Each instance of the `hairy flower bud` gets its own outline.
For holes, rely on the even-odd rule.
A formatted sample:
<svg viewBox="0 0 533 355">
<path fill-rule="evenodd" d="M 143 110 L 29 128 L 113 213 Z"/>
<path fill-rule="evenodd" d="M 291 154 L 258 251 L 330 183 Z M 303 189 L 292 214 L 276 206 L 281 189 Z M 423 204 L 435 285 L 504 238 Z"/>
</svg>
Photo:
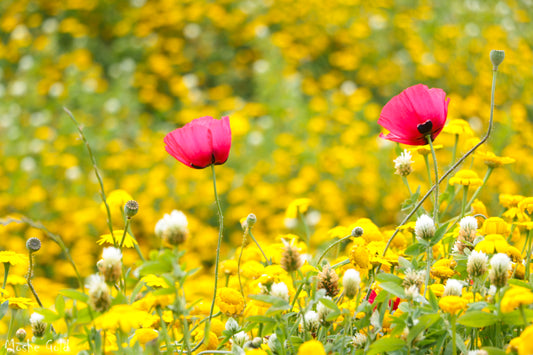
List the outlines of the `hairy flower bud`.
<svg viewBox="0 0 533 355">
<path fill-rule="evenodd" d="M 333 297 L 337 295 L 339 291 L 338 286 L 338 282 L 339 278 L 335 271 L 328 265 L 326 265 L 321 272 L 318 273 L 318 280 L 317 289 L 325 289 L 327 296 Z"/>
<path fill-rule="evenodd" d="M 296 247 L 288 243 L 286 243 L 283 251 L 281 260 L 280 265 L 281 263 L 282 268 L 288 272 L 292 272 L 297 270 L 303 265 L 301 256 Z"/>
<path fill-rule="evenodd" d="M 246 220 L 246 224 L 248 228 L 252 228 L 255 224 L 257 222 L 257 218 L 254 213 L 250 213 L 247 217 Z"/>
<path fill-rule="evenodd" d="M 37 251 L 40 250 L 41 246 L 41 242 L 38 238 L 34 237 L 27 239 L 26 245 L 27 249 L 32 253 Z"/>
<path fill-rule="evenodd" d="M 453 279 L 448 279 L 443 293 L 443 296 L 461 296 L 462 294 L 462 289 L 463 285 L 460 281 Z"/>
<path fill-rule="evenodd" d="M 187 218 L 183 212 L 177 210 L 173 210 L 170 214 L 165 214 L 164 217 L 157 222 L 155 228 L 155 232 L 156 236 L 160 237 L 172 245 L 178 245 L 184 242 L 188 235 L 188 222 Z"/>
<path fill-rule="evenodd" d="M 352 230 L 351 235 L 353 237 L 361 237 L 364 233 L 364 231 L 362 227 L 357 226 Z"/>
<path fill-rule="evenodd" d="M 15 335 L 18 340 L 22 342 L 26 337 L 27 334 L 25 330 L 26 329 L 20 328 L 16 331 Z"/>
<path fill-rule="evenodd" d="M 409 175 L 412 171 L 412 164 L 415 162 L 410 159 L 412 159 L 411 152 L 407 150 L 405 150 L 393 161 L 395 165 L 395 174 L 399 175 L 404 177 Z"/>
<path fill-rule="evenodd" d="M 46 323 L 42 320 L 44 320 L 44 316 L 40 314 L 36 313 L 32 313 L 30 317 L 30 322 L 33 334 L 35 337 L 39 338 L 43 336 L 46 330 Z"/>
<path fill-rule="evenodd" d="M 415 227 L 415 233 L 416 237 L 420 240 L 424 240 L 428 241 L 432 239 L 435 234 L 436 230 L 434 222 L 432 218 L 424 214 L 419 217 L 416 222 Z"/>
<path fill-rule="evenodd" d="M 130 219 L 137 214 L 139 209 L 139 205 L 137 201 L 133 200 L 128 200 L 130 201 L 127 201 L 124 207 L 124 212 L 127 218 Z"/>
</svg>

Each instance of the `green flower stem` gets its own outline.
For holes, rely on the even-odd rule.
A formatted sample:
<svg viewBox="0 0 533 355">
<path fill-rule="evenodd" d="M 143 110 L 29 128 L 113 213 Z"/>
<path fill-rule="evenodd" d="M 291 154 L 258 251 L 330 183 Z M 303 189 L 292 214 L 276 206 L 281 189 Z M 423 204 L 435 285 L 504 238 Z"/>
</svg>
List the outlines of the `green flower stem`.
<svg viewBox="0 0 533 355">
<path fill-rule="evenodd" d="M 330 250 L 336 245 L 337 245 L 351 237 L 352 237 L 351 233 L 350 235 L 344 237 L 336 241 L 327 247 L 318 260 L 316 265 L 319 266 L 321 261 L 329 251 Z"/>
<path fill-rule="evenodd" d="M 428 181 L 431 186 L 433 183 L 431 175 L 431 171 L 428 157 L 427 155 L 423 155 L 425 163 L 427 173 L 428 177 Z M 430 141 L 430 138 L 427 140 Z"/>
<path fill-rule="evenodd" d="M 157 306 L 156 309 L 160 319 L 162 333 L 164 334 L 165 345 L 166 349 L 165 353 L 169 354 L 173 353 L 173 352 L 170 347 L 171 341 L 170 341 L 167 329 L 166 324 L 163 319 L 163 315 L 160 306 Z"/>
<path fill-rule="evenodd" d="M 106 208 L 107 218 L 107 222 L 110 233 L 113 235 L 113 229 L 112 225 L 111 214 L 109 206 L 106 201 L 107 199 L 105 193 L 103 182 L 97 167 L 96 160 L 92 152 L 92 150 L 85 136 L 81 127 L 73 115 L 70 110 L 65 107 L 63 107 L 64 110 L 71 119 L 76 126 L 81 137 L 87 148 L 93 167 L 96 176 L 99 183 L 100 189 L 101 198 Z"/>
<path fill-rule="evenodd" d="M 461 208 L 461 212 L 459 217 L 458 220 L 459 221 L 464 217 L 466 209 L 467 203 L 468 191 L 469 187 L 470 186 L 467 185 L 463 186 L 463 196 Z"/>
<path fill-rule="evenodd" d="M 451 315 L 452 331 L 452 354 L 455 355 L 457 354 L 456 335 L 456 317 L 455 315 Z"/>
<path fill-rule="evenodd" d="M 12 339 L 14 334 L 13 334 L 15 330 L 15 321 L 16 317 L 17 309 L 11 309 L 11 316 L 8 328 L 7 340 L 8 340 Z"/>
<path fill-rule="evenodd" d="M 243 235 L 243 238 L 241 248 L 239 254 L 237 268 L 237 272 L 240 290 L 241 294 L 245 300 L 241 278 L 241 274 L 240 269 L 241 262 L 244 246 L 245 248 L 246 238 L 246 231 Z"/>
<path fill-rule="evenodd" d="M 521 303 L 519 307 L 521 315 L 524 322 L 524 326 L 527 327 L 529 323 L 527 320 L 527 319 L 524 309 L 524 305 L 522 304 Z"/>
<path fill-rule="evenodd" d="M 406 186 L 410 196 L 414 195 L 413 194 L 407 179 L 406 176 L 402 176 L 402 180 L 405 185 Z"/>
<path fill-rule="evenodd" d="M 452 164 L 455 163 L 456 158 L 457 146 L 458 146 L 459 134 L 455 134 L 455 139 L 453 148 L 452 153 Z"/>
<path fill-rule="evenodd" d="M 438 222 L 439 200 L 439 184 L 440 182 L 438 176 L 438 167 L 436 155 L 431 136 L 427 135 L 427 140 L 430 146 L 433 160 L 434 171 L 435 177 L 435 182 L 434 186 L 435 199 L 434 212 L 433 217 L 435 225 L 438 226 Z"/>
<path fill-rule="evenodd" d="M 528 282 L 530 277 L 530 264 L 533 242 L 532 244 L 533 238 L 533 229 L 529 230 L 527 240 L 528 246 L 528 250 L 526 258 L 525 271 L 525 278 L 526 282 Z"/>
<path fill-rule="evenodd" d="M 425 282 L 424 295 L 424 299 L 426 296 L 427 290 L 429 286 L 430 275 L 431 265 L 432 264 L 431 261 L 432 248 L 428 241 L 427 252 L 427 260 L 426 275 Z"/>
<path fill-rule="evenodd" d="M 39 297 L 31 282 L 31 278 L 33 277 L 33 255 L 31 251 L 29 253 L 29 267 L 27 277 L 26 276 L 27 283 L 36 300 L 40 307 L 43 307 L 43 305 L 39 298 Z"/>
<path fill-rule="evenodd" d="M 130 222 L 130 219 L 128 218 L 126 218 L 124 230 L 121 241 L 119 247 L 122 250 L 126 236 Z M 113 240 L 115 240 L 114 237 Z M 116 245 L 115 246 L 116 248 Z"/>
<path fill-rule="evenodd" d="M 480 146 L 486 142 L 492 131 L 493 123 L 494 101 L 494 97 L 497 74 L 497 70 L 493 70 L 493 75 L 491 95 L 491 101 L 489 123 L 487 131 L 484 137 L 473 147 L 468 151 L 454 164 L 442 175 L 437 183 L 441 183 L 460 165 Z M 422 205 L 436 187 L 437 184 L 434 184 L 419 201 L 411 211 L 402 221 L 388 240 L 382 255 L 384 257 L 393 240 L 400 230 L 401 227 L 406 224 Z M 369 296 L 371 289 L 369 286 L 366 298 Z M 378 265 L 377 271 L 381 270 L 381 265 Z M 373 280 L 370 280 L 370 285 L 372 284 Z"/>
<path fill-rule="evenodd" d="M 251 228 L 248 228 L 248 233 L 259 249 L 265 259 L 265 263 L 266 261 L 267 265 L 271 265 L 272 264 L 270 260 L 269 260 L 258 242 L 254 236 L 251 230 Z"/>
<path fill-rule="evenodd" d="M 216 177 L 214 165 L 213 163 L 211 166 L 213 180 L 214 194 L 217 207 L 218 211 L 219 221 L 219 233 L 217 247 L 216 251 L 215 268 L 215 282 L 213 296 L 208 321 L 206 324 L 206 329 L 208 331 L 203 334 L 207 334 L 208 339 L 209 329 L 210 325 L 213 314 L 215 303 L 217 291 L 219 265 L 220 251 L 223 234 L 223 216 L 219 198 L 217 191 L 216 184 Z M 205 342 L 205 335 L 204 340 Z"/>
<path fill-rule="evenodd" d="M 4 279 L 2 288 L 5 290 L 7 282 L 9 269 L 10 269 L 10 264 L 9 262 L 5 262 L 4 265 Z"/>
<path fill-rule="evenodd" d="M 306 245 L 308 250 L 310 250 L 310 233 L 309 228 L 306 222 L 305 221 L 303 214 L 300 211 L 298 207 L 297 210 L 298 217 L 304 228 L 306 240 Z"/>
<path fill-rule="evenodd" d="M 480 192 L 487 182 L 494 169 L 494 167 L 488 167 L 487 171 L 483 180 L 483 182 L 476 190 L 469 201 L 466 207 L 467 209 L 472 204 Z"/>
</svg>

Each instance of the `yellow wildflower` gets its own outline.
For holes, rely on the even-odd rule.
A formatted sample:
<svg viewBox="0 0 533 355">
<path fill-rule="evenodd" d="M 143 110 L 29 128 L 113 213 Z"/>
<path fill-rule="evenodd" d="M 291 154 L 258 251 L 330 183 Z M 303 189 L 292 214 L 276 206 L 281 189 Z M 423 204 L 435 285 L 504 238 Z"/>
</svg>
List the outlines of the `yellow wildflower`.
<svg viewBox="0 0 533 355">
<path fill-rule="evenodd" d="M 486 207 L 483 203 L 483 202 L 477 199 L 475 199 L 473 203 L 471 205 L 472 211 L 472 215 L 481 215 L 486 216 L 488 215 Z M 478 226 L 481 227 L 484 223 L 485 219 L 482 217 L 476 217 L 477 223 L 478 221 Z"/>
<path fill-rule="evenodd" d="M 326 353 L 323 345 L 320 341 L 316 340 L 310 340 L 305 342 L 301 345 L 300 346 L 298 350 L 298 355 L 326 355 Z"/>
<path fill-rule="evenodd" d="M 292 201 L 289 205 L 286 210 L 286 218 L 297 218 L 299 213 L 304 214 L 308 209 L 311 202 L 311 199 L 307 198 L 300 198 Z"/>
<path fill-rule="evenodd" d="M 507 236 L 509 229 L 508 225 L 502 218 L 496 217 L 491 217 L 486 219 L 480 231 L 482 235 L 493 234 L 498 234 Z"/>
<path fill-rule="evenodd" d="M 148 274 L 140 280 L 145 283 L 149 286 L 155 288 L 166 288 L 170 287 L 168 285 L 163 278 L 152 274 Z"/>
<path fill-rule="evenodd" d="M 477 173 L 471 170 L 467 169 L 462 169 L 455 174 L 448 182 L 452 185 L 456 185 L 471 186 L 475 187 L 483 185 L 483 180 L 478 177 Z"/>
<path fill-rule="evenodd" d="M 365 246 L 355 246 L 351 248 L 350 255 L 349 255 L 351 263 L 355 266 L 359 267 L 363 269 L 368 269 L 369 263 L 370 263 L 369 252 Z"/>
<path fill-rule="evenodd" d="M 508 249 L 509 249 L 509 245 L 504 237 L 499 234 L 487 234 L 483 240 L 476 244 L 475 249 L 477 251 L 481 251 L 487 254 L 502 253 L 507 253 Z"/>
<path fill-rule="evenodd" d="M 224 260 L 220 265 L 223 272 L 227 275 L 236 275 L 237 273 L 238 268 L 237 261 L 235 260 Z"/>
<path fill-rule="evenodd" d="M 0 251 L 0 263 L 8 263 L 11 265 L 16 265 L 23 264 L 28 262 L 28 258 L 26 255 L 17 253 L 12 251 Z"/>
<path fill-rule="evenodd" d="M 516 263 L 520 263 L 522 261 L 522 257 L 521 253 L 516 247 L 509 245 L 507 249 L 506 254 L 510 257 L 512 261 Z"/>
<path fill-rule="evenodd" d="M 503 313 L 507 313 L 511 312 L 520 306 L 526 306 L 533 303 L 533 293 L 530 289 L 514 285 L 506 291 L 501 301 L 501 310 Z"/>
<path fill-rule="evenodd" d="M 512 350 L 517 351 L 519 355 L 528 355 L 533 354 L 533 342 L 530 340 L 533 339 L 533 325 L 529 325 L 521 334 L 520 337 L 514 338 L 509 344 L 508 351 Z"/>
<path fill-rule="evenodd" d="M 35 302 L 28 298 L 22 297 L 13 297 L 6 299 L 9 303 L 9 308 L 16 309 L 27 309 L 36 305 L 36 303 Z"/>
<path fill-rule="evenodd" d="M 519 209 L 523 212 L 527 211 L 530 216 L 533 212 L 533 197 L 527 197 L 520 201 L 518 205 Z"/>
<path fill-rule="evenodd" d="M 430 145 L 423 145 L 421 146 L 416 146 L 412 148 L 411 149 L 410 147 L 411 151 L 415 151 L 419 154 L 423 156 L 426 156 L 431 153 L 431 149 Z M 435 150 L 439 150 L 443 148 L 443 145 L 439 144 L 435 145 L 433 145 L 433 146 Z"/>
<path fill-rule="evenodd" d="M 453 119 L 449 121 L 448 121 L 446 125 L 444 126 L 443 131 L 443 132 L 464 137 L 466 136 L 469 137 L 473 136 L 474 134 L 469 124 L 466 120 L 460 119 Z"/>
<path fill-rule="evenodd" d="M 458 313 L 459 311 L 464 310 L 466 309 L 468 304 L 467 300 L 463 299 L 462 297 L 456 296 L 443 296 L 439 301 L 439 306 L 442 310 L 444 312 L 454 315 Z"/>
<path fill-rule="evenodd" d="M 432 277 L 442 279 L 442 280 L 447 279 L 455 275 L 456 271 L 452 269 L 458 264 L 452 259 L 441 259 L 435 262 L 431 268 L 430 274 Z"/>
<path fill-rule="evenodd" d="M 241 269 L 240 271 L 242 276 L 249 279 L 255 279 L 262 275 L 264 270 L 264 266 L 259 262 L 254 260 L 251 260 L 241 265 Z"/>
<path fill-rule="evenodd" d="M 158 331 L 155 330 L 151 328 L 141 328 L 136 330 L 133 336 L 130 341 L 130 346 L 134 346 L 134 345 L 137 341 L 139 344 L 143 345 L 157 338 L 159 335 Z"/>
<path fill-rule="evenodd" d="M 112 245 L 120 245 L 124 231 L 122 230 L 114 230 L 112 235 L 111 233 L 107 234 L 101 235 L 99 241 L 98 239 L 97 244 L 101 245 L 105 243 Z M 132 248 L 137 244 L 138 244 L 136 240 L 128 233 L 126 233 L 123 246 L 127 248 Z"/>
<path fill-rule="evenodd" d="M 487 166 L 493 168 L 501 167 L 503 165 L 511 164 L 515 162 L 515 159 L 508 157 L 500 157 L 491 152 L 484 152 L 478 151 L 475 155 L 475 157 L 482 159 Z"/>
<path fill-rule="evenodd" d="M 446 287 L 442 284 L 433 284 L 429 286 L 429 287 L 436 297 L 440 297 L 443 295 L 445 288 Z"/>
<path fill-rule="evenodd" d="M 261 349 L 248 349 L 250 350 L 246 350 L 245 354 L 248 355 L 268 355 L 268 354 L 265 350 Z"/>
<path fill-rule="evenodd" d="M 216 303 L 222 312 L 228 316 L 237 316 L 241 314 L 244 308 L 244 299 L 239 291 L 231 288 L 224 287 L 219 290 L 216 297 Z"/>
</svg>

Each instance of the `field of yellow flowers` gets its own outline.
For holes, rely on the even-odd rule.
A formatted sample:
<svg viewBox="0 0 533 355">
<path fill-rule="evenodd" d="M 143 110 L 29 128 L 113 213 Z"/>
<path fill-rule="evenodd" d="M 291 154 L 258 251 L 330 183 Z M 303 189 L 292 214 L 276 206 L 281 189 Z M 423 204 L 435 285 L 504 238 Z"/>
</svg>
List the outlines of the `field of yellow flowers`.
<svg viewBox="0 0 533 355">
<path fill-rule="evenodd" d="M 529 0 L 480 0 L 431 2 L 412 0 L 259 0 L 0 0 L 0 260 L 4 266 L 0 296 L 0 353 L 178 354 L 533 354 L 533 287 L 530 267 L 533 239 L 533 69 L 533 2 Z"/>
</svg>

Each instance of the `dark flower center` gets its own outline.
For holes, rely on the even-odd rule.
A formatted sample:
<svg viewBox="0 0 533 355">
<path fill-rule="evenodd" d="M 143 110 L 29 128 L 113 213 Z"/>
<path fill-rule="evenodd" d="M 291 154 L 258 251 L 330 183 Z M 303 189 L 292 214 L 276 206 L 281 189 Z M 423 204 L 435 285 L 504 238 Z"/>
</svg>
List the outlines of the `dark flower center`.
<svg viewBox="0 0 533 355">
<path fill-rule="evenodd" d="M 417 125 L 417 129 L 421 134 L 425 136 L 432 132 L 431 131 L 433 126 L 433 125 L 431 120 L 428 120 L 425 122 Z"/>
</svg>

